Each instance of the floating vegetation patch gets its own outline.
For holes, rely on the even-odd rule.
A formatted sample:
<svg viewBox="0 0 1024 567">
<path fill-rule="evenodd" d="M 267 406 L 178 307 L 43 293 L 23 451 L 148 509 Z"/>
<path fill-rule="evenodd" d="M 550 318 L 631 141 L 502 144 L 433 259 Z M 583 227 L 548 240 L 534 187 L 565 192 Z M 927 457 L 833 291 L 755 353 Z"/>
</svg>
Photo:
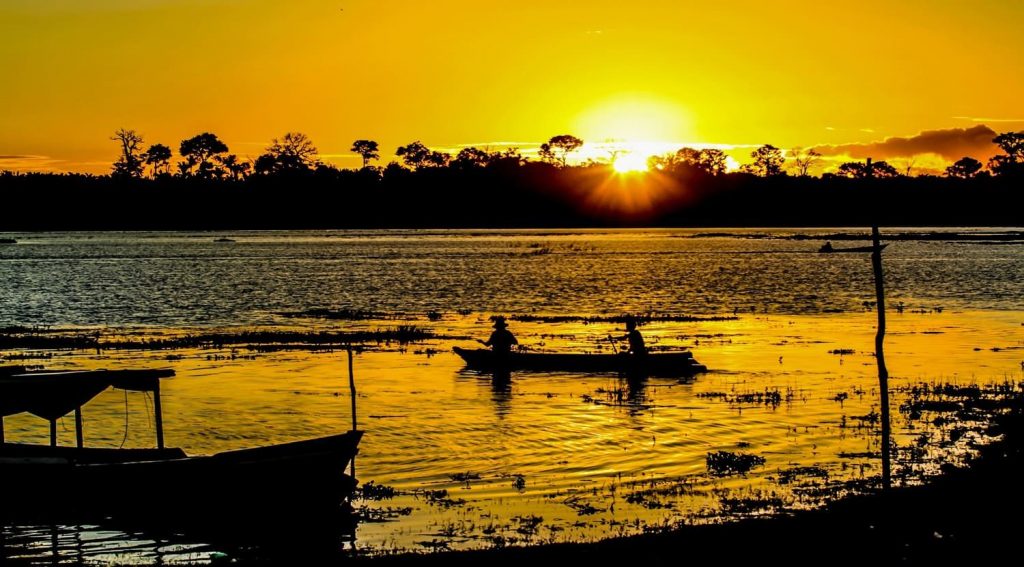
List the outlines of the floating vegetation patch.
<svg viewBox="0 0 1024 567">
<path fill-rule="evenodd" d="M 316 308 L 299 311 L 278 312 L 277 315 L 290 318 L 313 318 L 331 320 L 359 321 L 370 320 L 395 319 L 399 318 L 399 315 L 366 310 L 342 308 L 338 309 Z"/>
<path fill-rule="evenodd" d="M 99 333 L 82 334 L 73 332 L 65 334 L 56 333 L 49 331 L 40 332 L 35 330 L 15 327 L 0 331 L 0 349 L 39 349 L 62 350 L 94 349 L 99 348 Z"/>
<path fill-rule="evenodd" d="M 358 519 L 360 522 L 379 523 L 395 521 L 403 517 L 411 515 L 413 511 L 413 507 L 362 507 L 357 510 Z"/>
<path fill-rule="evenodd" d="M 720 501 L 721 508 L 724 513 L 735 516 L 742 515 L 763 514 L 782 509 L 786 504 L 781 498 L 775 497 L 750 497 L 748 498 L 722 498 Z"/>
<path fill-rule="evenodd" d="M 352 344 L 408 344 L 436 338 L 451 339 L 413 325 L 400 325 L 392 328 L 360 331 L 326 331 L 312 332 L 257 330 L 201 333 L 170 337 L 133 339 L 121 338 L 102 340 L 99 333 L 88 335 L 37 335 L 29 333 L 0 334 L 0 348 L 43 349 L 149 350 L 163 350 L 187 348 L 214 349 L 229 347 L 242 347 L 261 352 L 295 349 L 302 350 L 331 350 L 344 348 Z"/>
<path fill-rule="evenodd" d="M 450 508 L 462 506 L 466 504 L 466 500 L 460 499 L 452 498 L 447 490 L 442 489 L 440 490 L 425 490 L 416 492 L 416 495 L 422 497 L 428 504 L 444 508 Z"/>
<path fill-rule="evenodd" d="M 604 509 L 598 508 L 587 502 L 582 501 L 578 496 L 574 496 L 562 501 L 565 505 L 571 508 L 580 516 L 587 516 L 606 511 Z"/>
<path fill-rule="evenodd" d="M 393 487 L 381 484 L 376 484 L 373 480 L 359 487 L 354 495 L 356 499 L 372 501 L 392 500 L 399 492 Z"/>
<path fill-rule="evenodd" d="M 717 391 L 697 393 L 697 397 L 708 399 L 718 399 L 733 404 L 740 405 L 744 404 L 751 405 L 764 405 L 772 407 L 776 407 L 780 405 L 784 402 L 791 403 L 796 396 L 796 392 L 791 388 L 786 388 L 785 394 L 777 388 L 766 388 L 762 391 L 731 393 Z"/>
<path fill-rule="evenodd" d="M 623 324 L 628 320 L 632 319 L 640 326 L 654 322 L 710 322 L 739 320 L 737 316 L 703 316 L 648 313 L 644 314 L 626 314 L 607 316 L 552 315 L 519 314 L 510 316 L 510 320 L 522 322 L 561 323 L 579 323 L 586 324 L 609 323 L 618 323 Z"/>
<path fill-rule="evenodd" d="M 856 352 L 854 349 L 844 348 L 839 349 L 834 349 L 827 352 L 834 355 L 852 355 Z"/>
<path fill-rule="evenodd" d="M 468 483 L 473 480 L 480 480 L 481 478 L 480 474 L 476 473 L 468 472 L 461 473 L 450 474 L 449 477 L 452 481 L 457 482 L 469 484 Z"/>
<path fill-rule="evenodd" d="M 53 358 L 54 354 L 51 352 L 24 352 L 20 353 L 10 353 L 0 357 L 0 361 L 13 361 L 36 360 L 48 360 Z"/>
<path fill-rule="evenodd" d="M 803 466 L 780 470 L 776 478 L 777 483 L 781 485 L 788 485 L 799 479 L 812 478 L 823 479 L 827 481 L 829 477 L 829 473 L 825 468 L 818 466 Z"/>
<path fill-rule="evenodd" d="M 706 467 L 709 473 L 715 476 L 725 476 L 737 474 L 745 474 L 756 467 L 762 466 L 767 462 L 765 458 L 757 455 L 724 451 L 710 452 L 706 457 Z"/>
<path fill-rule="evenodd" d="M 537 535 L 539 527 L 543 522 L 544 518 L 540 516 L 528 515 L 516 516 L 512 518 L 516 525 L 516 532 L 517 532 L 529 538 Z"/>
</svg>

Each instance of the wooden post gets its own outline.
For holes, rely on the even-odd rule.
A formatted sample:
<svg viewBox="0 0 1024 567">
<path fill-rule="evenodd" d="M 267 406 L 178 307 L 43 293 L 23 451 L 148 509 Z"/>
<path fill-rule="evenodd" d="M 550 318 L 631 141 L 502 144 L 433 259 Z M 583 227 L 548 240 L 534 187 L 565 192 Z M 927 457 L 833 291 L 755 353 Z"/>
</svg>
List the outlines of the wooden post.
<svg viewBox="0 0 1024 567">
<path fill-rule="evenodd" d="M 352 344 L 347 345 L 348 364 L 351 406 L 352 431 L 357 431 L 357 426 L 356 399 L 357 394 L 354 377 L 353 364 L 353 357 Z M 354 480 L 356 477 L 356 458 L 353 454 L 351 462 L 351 475 Z"/>
<path fill-rule="evenodd" d="M 79 448 L 84 448 L 84 440 L 83 425 L 81 407 L 77 407 L 75 411 L 76 442 L 76 446 Z"/>
<path fill-rule="evenodd" d="M 884 357 L 884 339 L 886 327 L 883 274 L 881 256 L 880 236 L 878 226 L 873 226 L 872 231 L 873 248 L 872 257 L 872 262 L 875 284 L 878 325 L 875 340 L 875 348 L 879 379 L 881 412 L 882 466 L 883 488 L 889 489 L 891 485 L 890 438 L 890 422 L 888 380 L 888 373 Z"/>
<path fill-rule="evenodd" d="M 154 405 L 155 423 L 158 449 L 164 449 L 164 437 L 162 415 L 162 411 L 159 379 L 158 378 L 154 390 Z"/>
<path fill-rule="evenodd" d="M 352 429 L 353 431 L 357 430 L 356 398 L 356 388 L 354 379 L 353 364 L 353 353 L 351 344 L 349 344 L 347 349 L 348 357 L 348 367 L 350 391 L 351 403 L 351 409 Z"/>
<path fill-rule="evenodd" d="M 57 428 L 56 419 L 50 419 L 50 443 L 51 447 L 57 447 Z"/>
</svg>

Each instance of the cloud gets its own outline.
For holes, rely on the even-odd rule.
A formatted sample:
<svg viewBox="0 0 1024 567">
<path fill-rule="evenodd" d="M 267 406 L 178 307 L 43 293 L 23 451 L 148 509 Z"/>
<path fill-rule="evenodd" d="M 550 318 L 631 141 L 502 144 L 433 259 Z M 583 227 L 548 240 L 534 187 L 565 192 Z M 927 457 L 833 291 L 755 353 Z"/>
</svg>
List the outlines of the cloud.
<svg viewBox="0 0 1024 567">
<path fill-rule="evenodd" d="M 957 116 L 952 117 L 958 120 L 963 120 L 980 123 L 1020 123 L 1024 124 L 1024 118 L 991 118 L 979 117 Z"/>
<path fill-rule="evenodd" d="M 909 137 L 892 137 L 876 142 L 818 146 L 814 149 L 827 156 L 844 155 L 854 159 L 864 159 L 870 157 L 876 159 L 906 158 L 926 154 L 936 154 L 952 162 L 968 155 L 983 160 L 999 153 L 998 148 L 991 141 L 998 134 L 986 125 L 979 125 L 968 128 L 956 128 L 924 131 Z"/>
<path fill-rule="evenodd" d="M 55 165 L 64 161 L 49 156 L 25 154 L 23 155 L 0 155 L 0 171 L 13 171 L 18 172 L 41 171 L 46 172 L 55 170 Z"/>
</svg>

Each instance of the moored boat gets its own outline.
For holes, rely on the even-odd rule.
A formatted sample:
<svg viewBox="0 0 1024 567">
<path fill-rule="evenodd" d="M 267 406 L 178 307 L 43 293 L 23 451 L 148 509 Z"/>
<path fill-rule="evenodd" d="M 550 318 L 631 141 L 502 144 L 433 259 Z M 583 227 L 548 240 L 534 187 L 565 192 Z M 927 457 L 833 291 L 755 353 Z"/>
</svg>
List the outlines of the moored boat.
<svg viewBox="0 0 1024 567">
<path fill-rule="evenodd" d="M 357 483 L 344 471 L 355 457 L 362 431 L 354 431 L 310 440 L 224 452 L 206 456 L 189 456 L 180 448 L 164 448 L 159 381 L 174 374 L 171 370 L 99 371 L 0 373 L 0 475 L 13 490 L 6 491 L 2 515 L 54 517 L 74 516 L 83 513 L 166 520 L 180 518 L 192 523 L 215 522 L 226 517 L 254 520 L 269 518 L 321 517 L 339 510 Z M 86 448 L 83 441 L 82 406 L 101 392 L 111 387 L 124 390 L 148 392 L 153 395 L 157 447 L 153 449 Z M 51 421 L 50 446 L 7 442 L 3 437 L 2 417 L 27 412 Z M 74 411 L 77 443 L 74 447 L 57 445 L 56 421 Z"/>
<path fill-rule="evenodd" d="M 604 354 L 512 352 L 506 355 L 500 355 L 488 349 L 466 349 L 454 346 L 453 351 L 464 360 L 470 368 L 482 370 L 566 371 L 596 373 L 616 373 L 634 375 L 665 376 L 688 376 L 707 371 L 706 367 L 695 360 L 689 351 L 652 353 L 639 357 L 624 353 L 608 353 Z"/>
</svg>

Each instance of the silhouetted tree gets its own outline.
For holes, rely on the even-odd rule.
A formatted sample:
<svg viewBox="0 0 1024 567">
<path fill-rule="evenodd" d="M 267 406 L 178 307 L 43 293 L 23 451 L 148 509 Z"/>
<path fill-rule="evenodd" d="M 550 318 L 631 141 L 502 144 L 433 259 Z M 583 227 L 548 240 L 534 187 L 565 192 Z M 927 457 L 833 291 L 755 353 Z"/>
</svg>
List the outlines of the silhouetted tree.
<svg viewBox="0 0 1024 567">
<path fill-rule="evenodd" d="M 813 148 L 806 149 L 797 147 L 790 151 L 790 155 L 792 159 L 795 170 L 798 176 L 805 177 L 809 175 L 809 170 L 821 162 L 822 154 Z"/>
<path fill-rule="evenodd" d="M 446 165 L 450 159 L 449 155 L 442 152 L 432 151 L 419 141 L 416 141 L 404 146 L 399 147 L 396 151 L 396 155 L 402 158 L 403 162 L 409 167 L 415 169 L 426 167 L 442 167 Z"/>
<path fill-rule="evenodd" d="M 1024 131 L 999 134 L 993 141 L 1006 155 L 998 155 L 991 158 L 988 165 L 990 170 L 998 175 L 1024 175 Z"/>
<path fill-rule="evenodd" d="M 981 170 L 983 166 L 981 162 L 970 157 L 964 157 L 945 169 L 945 175 L 948 177 L 964 179 L 970 179 L 976 177 Z"/>
<path fill-rule="evenodd" d="M 240 161 L 236 154 L 230 154 L 226 156 L 217 156 L 216 159 L 220 164 L 230 175 L 233 180 L 240 180 L 246 176 L 251 166 L 248 162 Z"/>
<path fill-rule="evenodd" d="M 363 168 L 368 167 L 370 161 L 379 158 L 379 147 L 377 142 L 369 140 L 356 140 L 350 149 L 361 156 L 363 161 Z"/>
<path fill-rule="evenodd" d="M 400 157 L 407 166 L 414 169 L 424 166 L 430 154 L 430 150 L 423 144 L 419 141 L 415 141 L 405 146 L 398 147 L 396 151 L 396 156 Z"/>
<path fill-rule="evenodd" d="M 140 148 L 144 138 L 134 130 L 121 128 L 115 132 L 110 139 L 119 143 L 121 147 L 121 156 L 113 165 L 112 176 L 119 177 L 137 178 L 141 176 L 144 164 L 144 158 Z"/>
<path fill-rule="evenodd" d="M 252 166 L 255 174 L 260 175 L 268 175 L 276 171 L 276 161 L 273 156 L 266 154 L 262 154 L 255 159 Z"/>
<path fill-rule="evenodd" d="M 490 153 L 487 162 L 488 167 L 500 167 L 515 168 L 521 166 L 526 160 L 521 154 L 518 148 L 512 147 L 503 151 Z"/>
<path fill-rule="evenodd" d="M 770 145 L 763 145 L 750 154 L 754 160 L 753 163 L 744 165 L 743 170 L 749 173 L 765 177 L 771 177 L 783 174 L 783 166 L 785 159 L 780 149 Z"/>
<path fill-rule="evenodd" d="M 473 147 L 468 147 L 459 151 L 451 162 L 451 166 L 461 170 L 470 169 L 478 167 L 485 167 L 490 161 L 493 155 L 486 151 Z"/>
<path fill-rule="evenodd" d="M 896 168 L 884 161 L 879 161 L 873 162 L 869 160 L 865 162 L 847 162 L 840 165 L 837 172 L 838 175 L 847 177 L 860 179 L 873 178 L 881 179 L 899 177 L 900 175 Z"/>
<path fill-rule="evenodd" d="M 228 152 L 228 147 L 215 135 L 211 133 L 203 133 L 182 141 L 179 148 L 179 152 L 186 160 L 184 169 L 179 165 L 179 170 L 184 177 L 193 174 L 192 168 L 196 168 L 194 174 L 202 178 L 221 177 L 224 172 L 210 161 L 216 155 Z"/>
<path fill-rule="evenodd" d="M 698 167 L 707 173 L 715 176 L 720 175 L 725 173 L 727 166 L 727 157 L 724 151 L 717 149 L 701 149 L 698 158 Z"/>
<path fill-rule="evenodd" d="M 275 161 L 277 171 L 308 171 L 316 163 L 317 149 L 305 134 L 297 132 L 289 132 L 280 138 L 273 139 L 271 144 L 266 150 L 266 154 L 271 156 Z"/>
<path fill-rule="evenodd" d="M 551 138 L 548 142 L 541 145 L 539 153 L 541 158 L 552 163 L 557 163 L 563 167 L 567 165 L 568 155 L 583 146 L 583 140 L 571 135 L 559 135 Z"/>
<path fill-rule="evenodd" d="M 169 174 L 170 162 L 172 155 L 172 150 L 168 146 L 161 144 L 155 144 L 150 146 L 142 156 L 146 165 L 149 165 L 152 169 L 152 175 L 155 179 L 160 174 L 166 175 Z"/>
</svg>

